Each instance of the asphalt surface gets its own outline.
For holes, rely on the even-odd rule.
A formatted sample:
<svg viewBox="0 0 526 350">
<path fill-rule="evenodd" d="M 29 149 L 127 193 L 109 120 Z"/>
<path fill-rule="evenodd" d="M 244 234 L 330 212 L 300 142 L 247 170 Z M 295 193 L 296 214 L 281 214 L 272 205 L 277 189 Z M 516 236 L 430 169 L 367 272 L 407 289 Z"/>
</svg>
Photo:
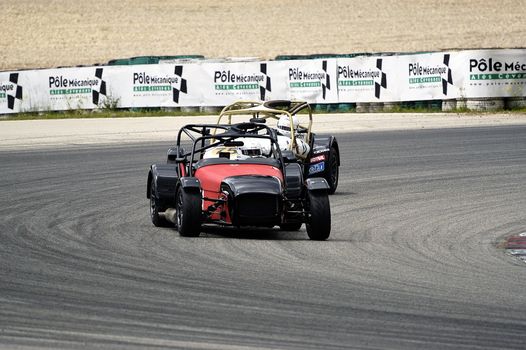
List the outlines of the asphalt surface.
<svg viewBox="0 0 526 350">
<path fill-rule="evenodd" d="M 149 220 L 145 186 L 148 164 L 163 160 L 168 143 L 101 146 L 80 146 L 67 150 L 54 149 L 0 152 L 0 349 L 49 348 L 84 349 L 88 348 L 283 349 L 522 349 L 526 348 L 526 265 L 496 246 L 506 237 L 526 231 L 526 126 L 377 132 L 338 135 L 343 157 L 340 186 L 331 200 L 333 230 L 327 242 L 308 241 L 304 227 L 300 232 L 209 230 L 198 239 L 181 238 L 175 230 L 153 227 Z"/>
</svg>

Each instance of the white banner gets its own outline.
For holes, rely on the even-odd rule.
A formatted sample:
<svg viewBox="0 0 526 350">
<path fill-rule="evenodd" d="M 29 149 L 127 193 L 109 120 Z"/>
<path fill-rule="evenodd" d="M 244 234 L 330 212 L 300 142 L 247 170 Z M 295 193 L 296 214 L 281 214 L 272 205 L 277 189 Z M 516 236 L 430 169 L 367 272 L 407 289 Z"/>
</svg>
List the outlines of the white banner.
<svg viewBox="0 0 526 350">
<path fill-rule="evenodd" d="M 476 50 L 460 51 L 453 54 L 459 57 L 454 63 L 453 68 L 455 73 L 454 82 L 460 91 L 459 97 L 464 98 L 507 97 L 517 97 L 526 96 L 526 49 L 504 49 L 502 50 Z"/>
<path fill-rule="evenodd" d="M 77 109 L 91 109 L 104 106 L 109 91 L 103 67 L 82 67 L 75 68 L 53 69 L 7 73 L 0 73 L 0 86 L 6 86 L 6 102 L 0 96 L 0 113 L 72 110 Z"/>
<path fill-rule="evenodd" d="M 189 106 L 199 106 L 203 104 L 202 91 L 201 83 L 199 84 L 201 72 L 199 65 L 195 64 L 180 65 L 168 64 L 160 64 L 156 65 L 141 65 L 108 67 L 112 91 L 119 91 L 119 94 L 112 95 L 112 100 L 118 100 L 118 107 L 166 107 Z"/>
<path fill-rule="evenodd" d="M 298 99 L 305 100 L 311 103 L 338 103 L 338 95 L 336 81 L 336 59 L 326 60 L 278 61 L 252 62 L 213 63 L 200 63 L 202 73 L 200 86 L 203 94 L 203 105 L 212 106 L 223 106 L 237 100 L 259 100 L 284 99 Z"/>
<path fill-rule="evenodd" d="M 313 60 L 301 60 L 275 61 L 270 63 L 280 69 L 274 70 L 280 73 L 276 77 L 279 83 L 287 83 L 283 87 L 285 94 L 275 97 L 278 99 L 306 100 L 310 103 L 338 103 L 337 70 L 337 59 L 315 59 Z"/>
<path fill-rule="evenodd" d="M 224 106 L 238 100 L 268 100 L 268 96 L 273 90 L 271 74 L 269 70 L 268 62 L 244 62 L 222 63 L 204 63 L 200 64 L 201 70 L 201 76 L 199 80 L 199 85 L 203 98 L 202 105 L 213 106 Z"/>
<path fill-rule="evenodd" d="M 397 81 L 398 101 L 438 100 L 454 99 L 460 96 L 458 87 L 453 84 L 456 73 L 451 67 L 455 64 L 453 61 L 458 60 L 458 56 L 450 53 L 430 53 L 426 54 L 410 55 L 397 56 L 397 66 L 400 68 L 399 81 Z"/>
<path fill-rule="evenodd" d="M 386 56 L 361 56 L 350 58 L 277 61 L 225 62 L 212 62 L 200 61 L 195 63 L 116 66 L 77 67 L 13 72 L 0 72 L 0 114 L 27 112 L 106 108 L 205 106 L 223 106 L 238 100 L 298 99 L 317 104 L 339 103 L 408 101 L 526 96 L 526 49 L 489 49 Z"/>
<path fill-rule="evenodd" d="M 458 87 L 453 84 L 453 77 L 452 60 L 458 59 L 457 55 L 449 53 L 431 53 L 423 54 L 392 56 L 371 57 L 364 56 L 352 58 L 338 59 L 338 85 L 340 102 L 384 102 L 452 99 L 460 96 Z"/>
<path fill-rule="evenodd" d="M 358 56 L 360 57 L 338 59 L 338 84 L 339 102 L 374 102 L 395 101 L 399 101 L 399 68 L 396 56 L 372 57 L 374 56 Z"/>
</svg>

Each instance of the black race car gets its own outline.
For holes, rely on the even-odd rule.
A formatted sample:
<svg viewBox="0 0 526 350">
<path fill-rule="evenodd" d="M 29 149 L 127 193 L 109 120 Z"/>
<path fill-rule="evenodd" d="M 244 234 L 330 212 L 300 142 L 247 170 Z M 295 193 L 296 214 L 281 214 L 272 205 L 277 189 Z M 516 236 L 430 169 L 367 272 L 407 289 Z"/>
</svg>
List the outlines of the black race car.
<svg viewBox="0 0 526 350">
<path fill-rule="evenodd" d="M 324 177 L 329 185 L 329 194 L 333 194 L 337 190 L 339 176 L 340 156 L 338 143 L 334 135 L 317 135 L 311 131 L 313 120 L 312 111 L 309 104 L 303 101 L 275 100 L 265 102 L 255 101 L 239 101 L 225 107 L 221 112 L 218 119 L 218 124 L 225 123 L 230 124 L 234 121 L 248 121 L 266 124 L 274 129 L 280 138 L 280 124 L 284 119 L 291 123 L 288 127 L 290 142 L 286 145 L 280 144 L 282 150 L 289 150 L 295 154 L 298 162 L 302 166 L 305 179 L 315 177 Z"/>
</svg>

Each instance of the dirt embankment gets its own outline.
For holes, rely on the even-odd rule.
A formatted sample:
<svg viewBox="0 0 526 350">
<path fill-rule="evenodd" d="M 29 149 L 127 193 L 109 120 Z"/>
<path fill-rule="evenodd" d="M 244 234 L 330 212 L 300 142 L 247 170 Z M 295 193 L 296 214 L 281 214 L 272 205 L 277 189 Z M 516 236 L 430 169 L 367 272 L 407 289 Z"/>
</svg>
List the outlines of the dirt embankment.
<svg viewBox="0 0 526 350">
<path fill-rule="evenodd" d="M 101 0 L 81 1 L 59 0 L 1 0 L 0 5 L 0 17 L 2 25 L 2 35 L 0 41 L 0 70 L 102 63 L 114 58 L 148 55 L 202 54 L 208 57 L 251 56 L 270 58 L 280 54 L 423 51 L 456 48 L 519 47 L 526 44 L 526 6 L 519 0 L 489 1 L 485 0 L 451 1 L 378 0 L 374 1 L 347 0 L 257 0 L 253 1 L 235 0 L 216 1 L 208 0 L 185 1 L 151 0 Z"/>
</svg>

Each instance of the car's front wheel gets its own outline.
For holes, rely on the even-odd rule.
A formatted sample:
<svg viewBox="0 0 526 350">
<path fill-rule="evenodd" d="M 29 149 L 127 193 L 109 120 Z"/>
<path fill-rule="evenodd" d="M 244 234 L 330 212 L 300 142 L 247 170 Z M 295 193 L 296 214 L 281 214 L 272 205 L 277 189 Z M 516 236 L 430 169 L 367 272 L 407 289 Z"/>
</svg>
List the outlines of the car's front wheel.
<svg viewBox="0 0 526 350">
<path fill-rule="evenodd" d="M 331 216 L 329 198 L 327 192 L 323 191 L 309 191 L 307 195 L 308 207 L 308 216 L 306 226 L 307 234 L 311 240 L 325 240 L 329 237 L 331 229 Z"/>
<path fill-rule="evenodd" d="M 201 196 L 198 191 L 186 190 L 180 186 L 177 191 L 176 200 L 176 207 L 177 229 L 181 236 L 191 237 L 195 237 L 199 236 L 201 228 Z"/>
</svg>

